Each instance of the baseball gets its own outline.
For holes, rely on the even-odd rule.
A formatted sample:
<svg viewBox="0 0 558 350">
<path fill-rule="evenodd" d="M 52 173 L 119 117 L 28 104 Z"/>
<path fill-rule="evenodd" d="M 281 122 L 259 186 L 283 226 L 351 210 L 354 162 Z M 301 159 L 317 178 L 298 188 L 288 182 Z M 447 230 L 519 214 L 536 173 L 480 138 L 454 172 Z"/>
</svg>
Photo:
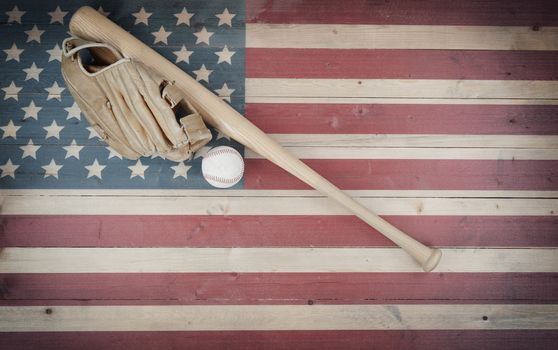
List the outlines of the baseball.
<svg viewBox="0 0 558 350">
<path fill-rule="evenodd" d="M 202 174 L 206 181 L 211 185 L 218 188 L 228 188 L 233 186 L 241 180 L 244 172 L 244 163 L 241 154 L 233 148 L 226 146 L 220 146 L 212 149 L 203 157 L 202 164 Z"/>
</svg>

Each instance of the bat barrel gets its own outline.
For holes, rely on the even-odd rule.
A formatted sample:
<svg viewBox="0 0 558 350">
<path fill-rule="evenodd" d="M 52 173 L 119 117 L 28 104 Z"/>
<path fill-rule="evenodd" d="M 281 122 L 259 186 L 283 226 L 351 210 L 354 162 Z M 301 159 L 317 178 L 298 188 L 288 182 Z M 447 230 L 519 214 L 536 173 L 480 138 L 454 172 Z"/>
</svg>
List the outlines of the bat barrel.
<svg viewBox="0 0 558 350">
<path fill-rule="evenodd" d="M 217 128 L 222 132 L 276 164 L 319 191 L 341 204 L 353 213 L 383 234 L 411 255 L 422 267 L 426 271 L 431 271 L 438 263 L 441 257 L 441 250 L 430 248 L 417 241 L 376 215 L 347 195 L 281 146 L 274 140 L 253 124 L 247 120 L 229 105 L 168 60 L 92 8 L 85 5 L 73 15 L 69 25 L 71 33 L 84 39 L 106 43 L 118 48 L 121 53 L 128 57 L 139 61 L 156 71 L 169 81 L 173 81 L 184 93 L 186 97 L 200 113 L 205 121 Z"/>
</svg>

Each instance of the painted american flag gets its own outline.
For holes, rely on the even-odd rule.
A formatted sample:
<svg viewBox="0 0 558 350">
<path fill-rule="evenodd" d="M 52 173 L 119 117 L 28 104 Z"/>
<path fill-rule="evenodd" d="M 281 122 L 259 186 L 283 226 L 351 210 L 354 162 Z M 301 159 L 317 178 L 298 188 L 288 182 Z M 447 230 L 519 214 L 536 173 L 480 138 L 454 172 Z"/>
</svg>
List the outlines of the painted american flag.
<svg viewBox="0 0 558 350">
<path fill-rule="evenodd" d="M 318 0 L 172 1 L 7 1 L 0 3 L 0 151 L 0 349 L 341 349 L 472 349 L 554 349 L 558 338 L 558 2 L 552 1 L 410 1 Z M 212 143 L 189 162 L 178 163 L 159 158 L 123 159 L 100 142 L 71 98 L 60 74 L 61 42 L 67 35 L 70 16 L 82 5 L 93 6 L 191 75 L 338 186 L 418 240 L 444 249 L 443 261 L 433 273 L 422 273 L 413 261 L 381 235 L 292 176 L 214 129 Z M 212 190 L 199 175 L 204 152 L 216 145 L 231 145 L 246 157 L 245 179 L 232 190 Z"/>
</svg>

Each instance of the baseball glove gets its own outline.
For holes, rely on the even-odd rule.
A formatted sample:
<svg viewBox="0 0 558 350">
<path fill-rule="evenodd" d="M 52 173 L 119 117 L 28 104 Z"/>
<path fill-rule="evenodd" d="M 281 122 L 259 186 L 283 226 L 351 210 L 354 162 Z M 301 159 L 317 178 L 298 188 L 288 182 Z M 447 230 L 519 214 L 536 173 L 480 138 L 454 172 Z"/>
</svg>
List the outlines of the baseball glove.
<svg viewBox="0 0 558 350">
<path fill-rule="evenodd" d="M 190 159 L 192 154 L 211 140 L 211 133 L 205 125 L 200 115 L 173 83 L 166 80 L 144 65 L 120 54 L 115 48 L 103 43 L 89 42 L 72 36 L 64 41 L 61 67 L 64 79 L 70 92 L 86 118 L 102 139 L 117 152 L 128 159 L 136 159 L 142 156 L 160 155 L 175 162 Z M 182 117 L 177 120 L 176 113 L 180 113 Z"/>
</svg>

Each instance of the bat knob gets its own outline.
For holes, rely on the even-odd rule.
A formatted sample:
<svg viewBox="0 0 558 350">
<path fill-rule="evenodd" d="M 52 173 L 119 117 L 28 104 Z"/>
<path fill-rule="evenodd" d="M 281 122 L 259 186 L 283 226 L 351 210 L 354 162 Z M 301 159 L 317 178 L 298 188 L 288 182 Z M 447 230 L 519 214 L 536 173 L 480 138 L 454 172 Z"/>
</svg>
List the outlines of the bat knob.
<svg viewBox="0 0 558 350">
<path fill-rule="evenodd" d="M 439 249 L 432 249 L 431 255 L 428 258 L 422 265 L 422 267 L 425 272 L 429 272 L 433 270 L 438 264 L 440 260 L 442 255 L 442 251 Z"/>
</svg>

